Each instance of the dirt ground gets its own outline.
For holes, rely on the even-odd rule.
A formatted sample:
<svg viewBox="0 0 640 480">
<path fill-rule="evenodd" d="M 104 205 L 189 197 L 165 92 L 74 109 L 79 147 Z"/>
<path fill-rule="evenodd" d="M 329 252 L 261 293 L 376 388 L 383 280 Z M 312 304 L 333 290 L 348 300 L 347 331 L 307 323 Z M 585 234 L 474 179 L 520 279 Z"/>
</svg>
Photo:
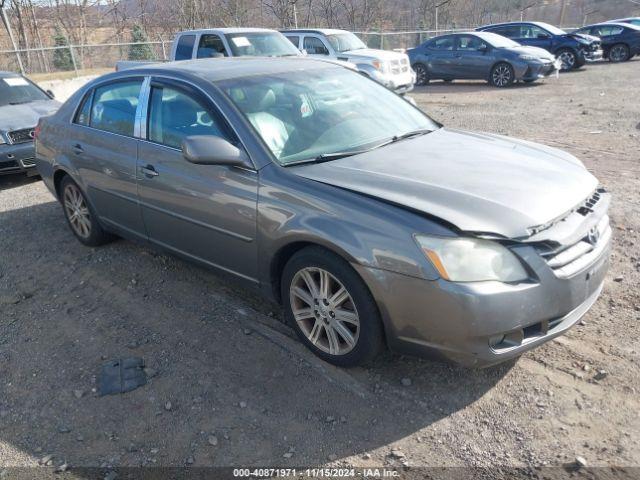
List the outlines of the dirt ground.
<svg viewBox="0 0 640 480">
<path fill-rule="evenodd" d="M 614 195 L 611 215 L 615 238 L 612 266 L 601 297 L 582 322 L 565 335 L 511 363 L 480 371 L 387 354 L 370 367 L 347 370 L 334 369 L 307 352 L 280 321 L 280 308 L 212 273 L 125 240 L 97 249 L 86 248 L 76 241 L 65 224 L 61 209 L 39 180 L 0 177 L 0 473 L 11 474 L 10 467 L 66 463 L 72 471 L 82 466 L 102 468 L 104 472 L 119 466 L 282 466 L 335 465 L 408 467 L 433 466 L 521 467 L 526 470 L 573 464 L 578 456 L 588 466 L 640 466 L 640 289 L 640 99 L 639 94 L 640 58 L 623 65 L 598 64 L 537 84 L 497 90 L 479 82 L 436 83 L 416 89 L 413 96 L 423 109 L 448 126 L 507 134 L 563 148 L 578 156 Z M 151 377 L 148 385 L 123 395 L 99 397 L 95 378 L 105 360 L 125 356 L 143 356 Z"/>
</svg>

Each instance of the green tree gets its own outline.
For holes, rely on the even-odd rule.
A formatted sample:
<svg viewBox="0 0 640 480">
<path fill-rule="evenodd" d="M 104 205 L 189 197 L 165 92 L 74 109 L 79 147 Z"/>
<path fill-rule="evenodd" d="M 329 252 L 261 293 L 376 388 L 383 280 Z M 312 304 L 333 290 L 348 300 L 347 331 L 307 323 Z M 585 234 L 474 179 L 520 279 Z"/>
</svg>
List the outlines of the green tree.
<svg viewBox="0 0 640 480">
<path fill-rule="evenodd" d="M 152 60 L 156 58 L 150 44 L 148 44 L 148 37 L 140 25 L 133 25 L 131 36 L 132 38 L 132 42 L 136 44 L 130 46 L 128 56 L 129 60 Z"/>
<path fill-rule="evenodd" d="M 59 48 L 53 51 L 53 62 L 56 69 L 66 71 L 74 69 L 70 48 Z M 54 46 L 59 47 L 69 46 L 68 40 L 58 25 L 56 26 L 53 41 L 54 39 Z"/>
</svg>

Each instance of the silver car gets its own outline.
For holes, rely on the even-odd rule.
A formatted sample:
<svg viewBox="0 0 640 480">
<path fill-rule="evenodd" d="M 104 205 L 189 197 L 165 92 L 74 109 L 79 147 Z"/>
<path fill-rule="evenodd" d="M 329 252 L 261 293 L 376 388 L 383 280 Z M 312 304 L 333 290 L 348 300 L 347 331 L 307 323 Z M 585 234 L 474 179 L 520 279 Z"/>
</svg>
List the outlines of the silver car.
<svg viewBox="0 0 640 480">
<path fill-rule="evenodd" d="M 607 213 L 610 197 L 578 159 L 564 152 L 530 142 L 445 128 L 395 93 L 349 69 L 308 58 L 266 59 L 262 58 L 189 61 L 117 72 L 92 81 L 70 98 L 54 116 L 41 120 L 37 135 L 37 167 L 50 191 L 59 199 L 73 234 L 85 245 L 101 245 L 116 235 L 144 242 L 225 273 L 282 303 L 286 318 L 302 340 L 318 356 L 337 365 L 350 366 L 369 361 L 383 349 L 439 357 L 470 366 L 486 366 L 512 358 L 565 332 L 584 315 L 599 296 L 607 268 L 611 234 Z"/>
</svg>

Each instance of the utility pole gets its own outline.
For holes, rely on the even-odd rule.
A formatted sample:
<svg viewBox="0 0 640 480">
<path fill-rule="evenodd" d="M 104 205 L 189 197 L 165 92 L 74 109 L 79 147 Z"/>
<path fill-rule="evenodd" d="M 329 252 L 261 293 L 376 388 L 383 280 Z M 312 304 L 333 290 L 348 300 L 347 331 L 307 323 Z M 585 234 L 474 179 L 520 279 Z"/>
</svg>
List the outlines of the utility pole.
<svg viewBox="0 0 640 480">
<path fill-rule="evenodd" d="M 560 12 L 559 16 L 558 27 L 561 29 L 564 23 L 564 20 L 566 8 L 566 0 L 562 0 Z"/>
<path fill-rule="evenodd" d="M 435 33 L 437 37 L 439 30 L 438 18 L 439 8 L 439 7 L 443 6 L 448 3 L 452 0 L 445 0 L 435 6 Z"/>
<path fill-rule="evenodd" d="M 0 17 L 2 18 L 2 22 L 8 34 L 14 51 L 15 51 L 18 64 L 21 74 L 25 75 L 24 67 L 22 61 L 13 33 L 9 19 L 6 14 L 5 7 L 5 0 L 0 0 Z"/>
</svg>

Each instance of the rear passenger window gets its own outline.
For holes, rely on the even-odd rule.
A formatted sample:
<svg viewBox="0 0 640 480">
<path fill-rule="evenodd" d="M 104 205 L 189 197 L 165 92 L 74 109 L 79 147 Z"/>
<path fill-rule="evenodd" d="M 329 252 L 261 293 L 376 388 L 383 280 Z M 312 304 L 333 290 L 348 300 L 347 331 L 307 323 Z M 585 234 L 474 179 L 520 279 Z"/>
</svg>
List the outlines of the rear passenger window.
<svg viewBox="0 0 640 480">
<path fill-rule="evenodd" d="M 202 36 L 199 43 L 197 53 L 197 58 L 212 58 L 224 56 L 227 56 L 226 50 L 222 40 L 218 35 L 208 34 Z"/>
<path fill-rule="evenodd" d="M 297 49 L 299 46 L 299 36 L 288 36 L 286 37 Z"/>
<path fill-rule="evenodd" d="M 505 26 L 502 26 L 489 29 L 487 31 L 498 34 L 504 36 L 508 38 L 521 38 L 521 26 L 517 25 L 509 25 Z"/>
<path fill-rule="evenodd" d="M 195 135 L 215 135 L 232 141 L 223 121 L 216 115 L 212 116 L 210 110 L 198 100 L 180 90 L 166 86 L 152 88 L 148 122 L 148 139 L 153 142 L 168 146 L 179 150 L 185 137 Z"/>
<path fill-rule="evenodd" d="M 77 111 L 74 119 L 74 123 L 85 126 L 89 126 L 91 105 L 91 101 L 93 94 L 93 90 L 85 94 L 80 107 Z"/>
<path fill-rule="evenodd" d="M 175 60 L 186 60 L 192 58 L 193 48 L 195 41 L 195 35 L 183 35 L 178 39 L 178 43 L 176 47 Z"/>
<path fill-rule="evenodd" d="M 308 54 L 313 55 L 329 55 L 329 52 L 327 48 L 324 44 L 323 41 L 318 38 L 314 37 L 304 37 L 304 48 Z"/>
<path fill-rule="evenodd" d="M 142 83 L 142 79 L 133 81 L 119 82 L 96 88 L 93 103 L 91 110 L 90 126 L 97 129 L 128 136 L 133 136 L 134 132 L 135 115 Z"/>
<path fill-rule="evenodd" d="M 433 42 L 430 47 L 431 48 L 435 50 L 453 50 L 454 42 L 454 41 L 453 37 L 446 37 L 444 38 L 438 39 L 434 41 Z"/>
</svg>

